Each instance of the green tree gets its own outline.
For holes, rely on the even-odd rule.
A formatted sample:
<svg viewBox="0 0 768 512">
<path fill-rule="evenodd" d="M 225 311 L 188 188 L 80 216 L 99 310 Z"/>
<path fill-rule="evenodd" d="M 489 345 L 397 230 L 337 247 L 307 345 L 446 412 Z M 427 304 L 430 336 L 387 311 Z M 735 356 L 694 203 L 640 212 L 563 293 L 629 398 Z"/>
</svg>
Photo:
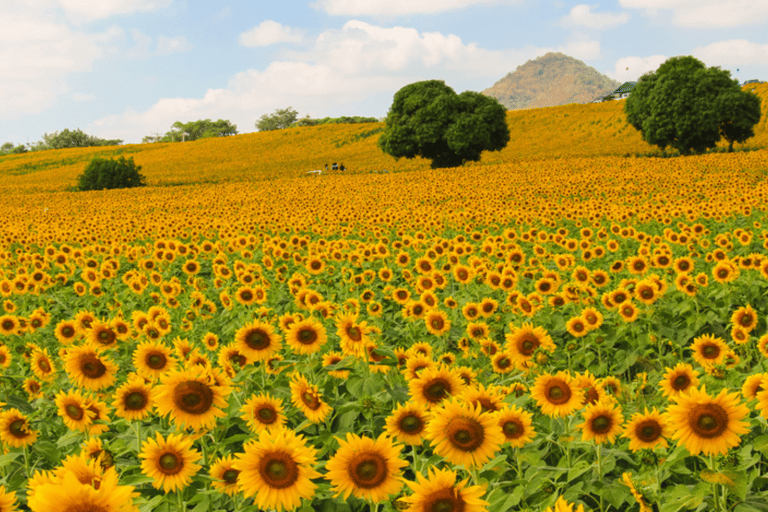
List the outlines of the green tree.
<svg viewBox="0 0 768 512">
<path fill-rule="evenodd" d="M 382 151 L 395 157 L 413 158 L 417 155 L 432 160 L 432 168 L 461 166 L 465 161 L 478 161 L 483 150 L 496 151 L 505 148 L 510 136 L 506 120 L 506 110 L 497 100 L 477 92 L 467 91 L 457 95 L 453 89 L 438 79 L 413 83 L 402 88 L 396 94 L 385 121 L 385 128 L 377 143 Z"/>
<path fill-rule="evenodd" d="M 731 79 L 729 71 L 714 67 L 708 68 L 700 61 L 691 56 L 672 57 L 660 66 L 656 72 L 642 75 L 625 104 L 628 123 L 641 132 L 644 140 L 663 149 L 669 146 L 678 150 L 685 155 L 715 147 L 721 136 L 727 134 L 728 140 L 742 142 L 753 134 L 751 128 L 760 118 L 759 101 L 745 99 L 751 94 L 741 91 L 737 80 Z"/>
<path fill-rule="evenodd" d="M 288 128 L 298 119 L 298 112 L 291 107 L 288 107 L 284 109 L 276 109 L 273 114 L 263 114 L 255 124 L 256 128 L 260 131 L 269 131 Z"/>
<path fill-rule="evenodd" d="M 75 130 L 65 129 L 61 131 L 54 132 L 50 134 L 46 133 L 43 136 L 43 141 L 31 146 L 32 150 L 60 149 L 78 147 L 107 146 L 118 145 L 124 142 L 119 139 L 107 140 L 86 134 L 79 128 Z"/>
<path fill-rule="evenodd" d="M 5 142 L 0 148 L 0 156 L 4 155 L 15 154 L 19 154 L 27 152 L 28 150 L 25 145 L 21 144 L 14 146 L 13 142 Z"/>
<path fill-rule="evenodd" d="M 204 138 L 221 137 L 233 135 L 237 135 L 237 127 L 228 120 L 222 120 L 212 121 L 208 119 L 184 123 L 177 121 L 172 125 L 171 130 L 162 136 L 156 135 L 147 136 L 142 139 L 142 143 L 191 141 Z"/>
<path fill-rule="evenodd" d="M 146 185 L 144 176 L 140 174 L 141 166 L 136 166 L 132 157 L 126 160 L 124 156 L 121 156 L 115 160 L 96 157 L 91 160 L 87 165 L 83 173 L 78 176 L 78 180 L 77 189 L 81 191 L 139 187 Z"/>
</svg>

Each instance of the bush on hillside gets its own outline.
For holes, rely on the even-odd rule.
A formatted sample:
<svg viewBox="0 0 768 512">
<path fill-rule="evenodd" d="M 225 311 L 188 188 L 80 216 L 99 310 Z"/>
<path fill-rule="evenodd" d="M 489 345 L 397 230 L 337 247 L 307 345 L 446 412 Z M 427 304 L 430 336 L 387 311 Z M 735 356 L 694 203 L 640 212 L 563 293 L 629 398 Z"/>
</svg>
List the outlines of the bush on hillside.
<svg viewBox="0 0 768 512">
<path fill-rule="evenodd" d="M 126 188 L 130 188 L 142 186 L 146 186 L 145 179 L 140 173 L 141 166 L 136 166 L 132 157 L 126 160 L 122 155 L 117 160 L 105 159 L 97 157 L 93 158 L 88 164 L 82 174 L 78 176 L 78 184 L 77 189 L 81 191 Z"/>
</svg>

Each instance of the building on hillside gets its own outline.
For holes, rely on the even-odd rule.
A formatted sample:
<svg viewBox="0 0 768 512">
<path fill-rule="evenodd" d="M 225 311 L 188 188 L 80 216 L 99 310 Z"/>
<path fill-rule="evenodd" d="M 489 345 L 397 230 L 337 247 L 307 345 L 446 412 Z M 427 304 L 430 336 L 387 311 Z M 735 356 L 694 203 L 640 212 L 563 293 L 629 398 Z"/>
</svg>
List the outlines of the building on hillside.
<svg viewBox="0 0 768 512">
<path fill-rule="evenodd" d="M 763 81 L 756 79 L 751 79 L 743 82 L 741 85 L 743 87 L 744 85 L 756 83 L 765 83 L 765 81 Z"/>
<path fill-rule="evenodd" d="M 612 92 L 604 96 L 599 97 L 592 101 L 594 103 L 599 103 L 604 101 L 625 99 L 625 98 L 629 97 L 630 93 L 637 83 L 636 81 L 629 81 L 624 83 Z"/>
</svg>

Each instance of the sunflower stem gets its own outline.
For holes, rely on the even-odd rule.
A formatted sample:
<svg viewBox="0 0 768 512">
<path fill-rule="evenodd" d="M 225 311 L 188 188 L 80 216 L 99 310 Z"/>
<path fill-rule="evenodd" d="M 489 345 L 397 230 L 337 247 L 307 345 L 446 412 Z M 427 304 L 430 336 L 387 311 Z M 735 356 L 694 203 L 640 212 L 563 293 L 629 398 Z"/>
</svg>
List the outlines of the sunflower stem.
<svg viewBox="0 0 768 512">
<path fill-rule="evenodd" d="M 717 482 L 713 482 L 712 485 L 713 499 L 715 507 L 715 512 L 721 512 L 722 508 L 721 509 L 720 490 L 720 486 Z M 714 454 L 710 454 L 710 470 L 717 474 L 718 471 L 717 462 Z"/>
<path fill-rule="evenodd" d="M 141 452 L 141 420 L 137 420 L 133 422 L 135 427 L 137 443 L 137 453 Z"/>
<path fill-rule="evenodd" d="M 28 455 L 28 450 L 26 445 L 22 446 L 24 460 L 25 468 L 25 474 L 28 479 L 30 478 L 29 464 Z"/>
<path fill-rule="evenodd" d="M 378 508 L 379 506 L 378 502 L 371 502 L 370 504 L 370 508 L 371 512 L 378 512 Z"/>
<path fill-rule="evenodd" d="M 184 512 L 186 511 L 186 507 L 183 498 L 183 492 L 184 490 L 185 489 L 181 488 L 176 491 L 177 499 L 177 504 L 178 512 Z"/>
<path fill-rule="evenodd" d="M 599 480 L 602 485 L 604 480 L 603 475 L 602 463 L 601 448 L 601 444 L 596 443 L 596 449 L 597 461 Z M 603 493 L 601 492 L 599 495 L 599 507 L 602 512 L 604 509 Z"/>
</svg>

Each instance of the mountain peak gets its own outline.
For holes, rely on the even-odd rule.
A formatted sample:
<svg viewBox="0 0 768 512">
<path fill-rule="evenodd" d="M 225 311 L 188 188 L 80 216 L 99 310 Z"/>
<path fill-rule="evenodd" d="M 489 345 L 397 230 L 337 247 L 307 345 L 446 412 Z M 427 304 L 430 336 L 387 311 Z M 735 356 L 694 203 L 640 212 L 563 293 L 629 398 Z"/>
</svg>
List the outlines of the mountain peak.
<svg viewBox="0 0 768 512">
<path fill-rule="evenodd" d="M 515 71 L 510 73 L 482 93 L 495 98 L 509 110 L 514 110 L 564 105 L 571 103 L 587 103 L 616 89 L 621 84 L 600 73 L 594 68 L 588 66 L 582 61 L 558 52 L 551 52 L 518 66 Z"/>
</svg>

